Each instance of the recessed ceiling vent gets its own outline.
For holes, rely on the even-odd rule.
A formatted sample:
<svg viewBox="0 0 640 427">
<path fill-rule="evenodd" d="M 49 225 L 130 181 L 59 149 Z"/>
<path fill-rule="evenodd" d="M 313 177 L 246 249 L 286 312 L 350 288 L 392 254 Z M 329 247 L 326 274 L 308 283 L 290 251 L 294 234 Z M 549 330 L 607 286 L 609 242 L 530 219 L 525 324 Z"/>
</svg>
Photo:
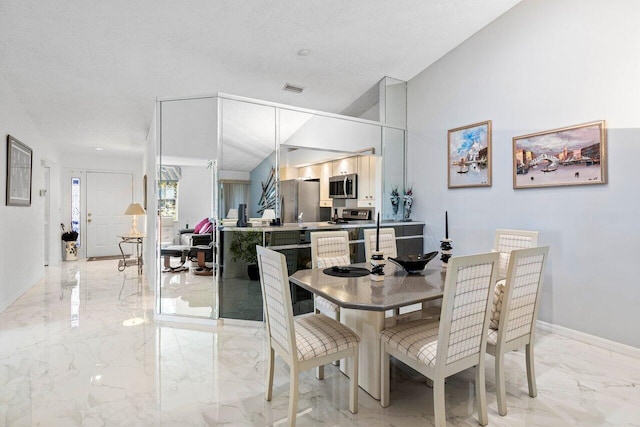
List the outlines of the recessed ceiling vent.
<svg viewBox="0 0 640 427">
<path fill-rule="evenodd" d="M 283 90 L 288 91 L 295 93 L 299 93 L 303 92 L 304 88 L 290 84 L 291 83 L 286 83 L 283 88 Z"/>
</svg>

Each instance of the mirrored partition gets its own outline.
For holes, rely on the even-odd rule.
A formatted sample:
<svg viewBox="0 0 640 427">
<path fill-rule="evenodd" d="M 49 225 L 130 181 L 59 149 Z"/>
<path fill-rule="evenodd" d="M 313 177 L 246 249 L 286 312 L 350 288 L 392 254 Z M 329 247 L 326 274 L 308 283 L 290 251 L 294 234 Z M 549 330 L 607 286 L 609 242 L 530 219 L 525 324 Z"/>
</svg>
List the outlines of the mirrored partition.
<svg viewBox="0 0 640 427">
<path fill-rule="evenodd" d="M 372 219 L 379 211 L 383 220 L 400 220 L 403 212 L 394 215 L 389 193 L 396 185 L 401 193 L 405 183 L 405 131 L 401 127 L 227 95 L 218 94 L 213 96 L 159 101 L 158 149 L 159 153 L 157 200 L 158 215 L 157 312 L 163 320 L 181 320 L 198 319 L 205 322 L 219 318 L 261 321 L 263 305 L 256 259 L 255 244 L 264 245 L 285 254 L 289 274 L 310 266 L 309 229 L 314 229 L 313 223 L 326 225 L 336 215 L 340 216 L 345 209 L 357 208 L 370 210 Z M 343 175 L 357 175 L 357 193 L 347 199 L 332 198 L 329 189 L 330 178 Z M 295 315 L 313 311 L 312 294 L 293 286 L 292 293 Z M 350 239 L 362 243 L 361 228 L 354 228 Z M 362 251 L 354 247 L 353 262 L 362 261 Z M 309 226 L 298 227 L 298 218 Z"/>
<path fill-rule="evenodd" d="M 218 235 L 219 241 L 217 285 L 219 302 L 219 315 L 224 318 L 248 320 L 262 320 L 262 296 L 258 277 L 255 244 L 263 244 L 262 232 L 254 231 L 253 225 L 262 225 L 262 216 L 275 216 L 276 198 L 276 111 L 274 107 L 236 100 L 221 99 L 220 147 L 218 165 L 218 184 L 219 208 L 218 215 L 221 220 Z"/>
<path fill-rule="evenodd" d="M 399 174 L 398 171 L 405 171 L 405 131 L 397 128 L 383 127 L 383 147 L 382 156 L 383 160 L 382 175 L 382 210 L 381 217 L 386 221 L 400 221 L 403 217 L 403 191 L 405 188 L 405 174 Z M 398 193 L 398 198 L 394 197 L 396 192 Z"/>
<path fill-rule="evenodd" d="M 213 174 L 212 163 L 216 158 L 217 146 L 215 112 L 218 104 L 215 97 L 160 101 L 160 116 L 159 173 L 157 187 L 159 261 L 156 275 L 158 279 L 157 312 L 162 315 L 204 318 L 216 318 L 213 275 L 213 249 L 212 244 L 213 228 L 209 221 L 213 214 Z"/>
</svg>

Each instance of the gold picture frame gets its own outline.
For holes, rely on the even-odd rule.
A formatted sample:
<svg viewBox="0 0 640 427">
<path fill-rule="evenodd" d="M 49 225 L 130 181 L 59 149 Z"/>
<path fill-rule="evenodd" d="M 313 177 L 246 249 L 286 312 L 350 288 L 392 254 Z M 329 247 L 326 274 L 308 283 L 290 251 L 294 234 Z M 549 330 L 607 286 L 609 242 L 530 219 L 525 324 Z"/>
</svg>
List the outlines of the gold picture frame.
<svg viewBox="0 0 640 427">
<path fill-rule="evenodd" d="M 606 122 L 602 120 L 519 136 L 513 138 L 513 189 L 581 185 L 588 185 L 607 184 L 607 178 Z"/>
<path fill-rule="evenodd" d="M 492 183 L 491 139 L 492 135 L 492 121 L 486 121 L 456 128 L 448 131 L 447 159 L 448 163 L 448 188 L 490 187 Z"/>
</svg>

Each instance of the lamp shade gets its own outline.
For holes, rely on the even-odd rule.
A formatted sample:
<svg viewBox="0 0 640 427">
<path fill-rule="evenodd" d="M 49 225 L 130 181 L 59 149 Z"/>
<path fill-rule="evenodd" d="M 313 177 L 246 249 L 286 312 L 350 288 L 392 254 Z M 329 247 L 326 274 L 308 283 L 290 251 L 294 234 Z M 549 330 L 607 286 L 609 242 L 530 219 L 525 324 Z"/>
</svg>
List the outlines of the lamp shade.
<svg viewBox="0 0 640 427">
<path fill-rule="evenodd" d="M 124 215 L 144 215 L 145 211 L 143 207 L 138 203 L 131 203 L 127 208 L 125 212 L 124 211 Z"/>
</svg>

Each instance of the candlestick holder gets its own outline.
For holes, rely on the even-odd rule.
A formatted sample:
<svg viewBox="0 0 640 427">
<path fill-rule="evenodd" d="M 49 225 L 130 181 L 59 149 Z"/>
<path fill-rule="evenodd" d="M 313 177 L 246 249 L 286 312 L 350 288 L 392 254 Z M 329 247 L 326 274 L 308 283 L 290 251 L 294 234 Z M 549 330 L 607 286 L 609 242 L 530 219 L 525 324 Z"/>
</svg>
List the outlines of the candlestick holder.
<svg viewBox="0 0 640 427">
<path fill-rule="evenodd" d="M 373 251 L 370 259 L 371 269 L 370 279 L 373 281 L 384 281 L 384 267 L 386 263 L 384 256 L 382 251 Z"/>
<path fill-rule="evenodd" d="M 448 266 L 448 262 L 452 255 L 452 240 L 447 238 L 443 238 L 440 242 L 441 242 L 440 249 L 441 247 L 441 255 L 440 259 L 442 263 L 442 269 L 446 269 Z"/>
</svg>

